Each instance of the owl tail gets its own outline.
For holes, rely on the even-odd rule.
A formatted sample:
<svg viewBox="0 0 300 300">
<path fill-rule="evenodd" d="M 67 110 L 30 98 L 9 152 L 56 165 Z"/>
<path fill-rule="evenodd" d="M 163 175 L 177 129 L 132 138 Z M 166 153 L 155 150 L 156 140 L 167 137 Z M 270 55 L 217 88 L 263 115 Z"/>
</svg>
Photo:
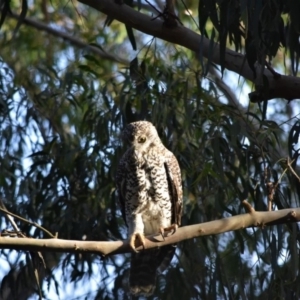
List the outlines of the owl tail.
<svg viewBox="0 0 300 300">
<path fill-rule="evenodd" d="M 130 291 L 132 295 L 137 296 L 143 295 L 144 296 L 148 296 L 152 295 L 155 289 L 156 275 L 158 271 L 163 272 L 170 263 L 175 252 L 176 247 L 172 245 L 156 249 L 152 249 L 140 252 L 141 253 L 133 253 L 131 258 L 130 279 L 129 278 Z"/>
</svg>

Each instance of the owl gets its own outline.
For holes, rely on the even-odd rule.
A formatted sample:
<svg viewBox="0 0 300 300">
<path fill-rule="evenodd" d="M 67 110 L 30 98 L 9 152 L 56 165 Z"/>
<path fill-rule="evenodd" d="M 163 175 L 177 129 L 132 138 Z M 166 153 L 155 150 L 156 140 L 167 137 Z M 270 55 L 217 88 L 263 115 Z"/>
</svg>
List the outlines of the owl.
<svg viewBox="0 0 300 300">
<path fill-rule="evenodd" d="M 127 125 L 122 135 L 123 140 L 127 143 L 129 147 L 121 159 L 117 170 L 116 179 L 117 187 L 122 215 L 128 228 L 128 232 L 129 244 L 134 251 L 131 258 L 129 285 L 131 294 L 137 296 L 141 295 L 150 296 L 154 291 L 155 287 L 156 275 L 158 271 L 162 272 L 170 263 L 175 251 L 175 245 L 170 245 L 155 249 L 136 251 L 137 247 L 145 244 L 145 236 L 159 233 L 164 237 L 164 233 L 170 231 L 175 232 L 181 222 L 182 206 L 182 189 L 180 168 L 176 158 L 162 143 L 155 128 L 152 123 L 145 121 L 138 121 Z"/>
</svg>

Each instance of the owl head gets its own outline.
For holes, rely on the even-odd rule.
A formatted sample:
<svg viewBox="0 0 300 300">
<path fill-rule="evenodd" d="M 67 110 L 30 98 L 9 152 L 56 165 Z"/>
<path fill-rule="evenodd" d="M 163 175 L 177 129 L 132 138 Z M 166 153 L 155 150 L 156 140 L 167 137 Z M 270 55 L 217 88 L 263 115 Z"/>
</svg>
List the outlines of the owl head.
<svg viewBox="0 0 300 300">
<path fill-rule="evenodd" d="M 141 151 L 145 150 L 152 146 L 161 144 L 161 142 L 156 129 L 151 122 L 145 121 L 139 121 L 128 124 L 124 130 L 122 136 L 123 140 L 136 150 Z"/>
</svg>

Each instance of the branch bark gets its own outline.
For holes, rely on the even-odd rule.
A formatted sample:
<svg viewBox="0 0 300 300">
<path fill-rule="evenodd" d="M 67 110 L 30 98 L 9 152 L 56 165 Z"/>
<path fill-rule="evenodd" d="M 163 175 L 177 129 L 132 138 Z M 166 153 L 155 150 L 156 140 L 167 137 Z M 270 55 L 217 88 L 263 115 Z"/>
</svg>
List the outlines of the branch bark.
<svg viewBox="0 0 300 300">
<path fill-rule="evenodd" d="M 125 4 L 120 5 L 112 0 L 79 0 L 79 2 L 94 8 L 99 11 L 108 15 L 113 18 L 142 32 L 175 44 L 180 45 L 195 52 L 198 57 L 202 55 L 217 64 L 221 64 L 220 57 L 220 48 L 218 43 L 214 43 L 212 48 L 210 40 L 179 24 L 174 28 L 169 28 L 163 24 L 165 23 L 158 19 L 153 20 L 151 17 L 135 10 Z M 251 101 L 256 102 L 264 100 L 269 100 L 275 98 L 283 98 L 288 100 L 299 99 L 300 91 L 300 78 L 285 75 L 275 76 L 265 67 L 264 74 L 268 82 L 268 88 L 263 91 L 259 90 L 249 94 Z M 224 67 L 234 72 L 239 74 L 248 80 L 255 82 L 253 73 L 248 64 L 244 55 L 226 48 Z"/>
<path fill-rule="evenodd" d="M 263 227 L 278 224 L 300 222 L 300 208 L 282 210 L 267 212 L 256 212 L 247 201 L 243 201 L 247 213 L 231 217 L 204 223 L 182 227 L 178 229 L 175 233 L 165 237 L 164 240 L 160 234 L 149 236 L 146 239 L 145 249 L 155 248 L 177 243 L 185 240 L 208 235 L 214 235 L 230 231 L 244 229 L 250 227 Z M 46 251 L 55 252 L 86 253 L 97 254 L 104 257 L 106 256 L 124 253 L 133 251 L 129 245 L 128 241 L 84 241 L 74 240 L 52 239 L 13 238 L 0 236 L 0 249 L 12 249 L 26 251 Z M 144 250 L 140 246 L 137 251 Z"/>
</svg>

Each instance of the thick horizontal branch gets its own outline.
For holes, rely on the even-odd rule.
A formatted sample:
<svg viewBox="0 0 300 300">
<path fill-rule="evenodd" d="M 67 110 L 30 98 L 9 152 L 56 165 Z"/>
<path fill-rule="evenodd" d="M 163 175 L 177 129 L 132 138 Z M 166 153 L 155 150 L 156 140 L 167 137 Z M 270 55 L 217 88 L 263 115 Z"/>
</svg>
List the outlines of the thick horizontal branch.
<svg viewBox="0 0 300 300">
<path fill-rule="evenodd" d="M 186 240 L 198 237 L 210 235 L 214 235 L 230 231 L 244 229 L 248 227 L 260 227 L 286 223 L 300 222 L 300 208 L 290 209 L 268 212 L 255 212 L 250 205 L 244 201 L 244 205 L 249 212 L 248 213 L 213 221 L 179 228 L 174 234 L 167 236 L 164 240 L 160 234 L 148 236 L 146 240 L 145 249 L 161 247 L 170 244 L 174 244 Z M 73 240 L 51 239 L 14 238 L 0 236 L 0 249 L 12 249 L 26 251 L 45 251 L 58 252 L 81 253 L 91 253 L 106 256 L 128 252 L 132 251 L 127 241 L 110 241 L 106 242 L 100 241 L 81 241 Z M 143 250 L 141 247 L 136 250 Z"/>
<path fill-rule="evenodd" d="M 191 50 L 196 52 L 197 58 L 201 55 L 210 59 L 216 64 L 221 64 L 220 57 L 220 49 L 219 44 L 215 43 L 213 48 L 210 40 L 183 26 L 179 25 L 174 28 L 169 28 L 165 26 L 162 20 L 157 19 L 153 20 L 151 17 L 139 12 L 124 4 L 120 5 L 113 0 L 78 0 L 82 3 L 94 8 L 99 11 L 104 13 L 117 20 L 147 34 L 157 37 L 169 42 L 183 46 Z M 268 81 L 269 86 L 268 93 L 264 95 L 266 100 L 277 98 L 283 98 L 288 100 L 299 99 L 300 92 L 300 78 L 283 75 L 275 77 L 267 68 L 264 73 Z M 226 48 L 224 67 L 239 74 L 245 78 L 253 82 L 255 81 L 253 73 L 244 57 L 246 56 Z M 254 101 L 260 101 L 259 95 L 250 95 Z"/>
</svg>

